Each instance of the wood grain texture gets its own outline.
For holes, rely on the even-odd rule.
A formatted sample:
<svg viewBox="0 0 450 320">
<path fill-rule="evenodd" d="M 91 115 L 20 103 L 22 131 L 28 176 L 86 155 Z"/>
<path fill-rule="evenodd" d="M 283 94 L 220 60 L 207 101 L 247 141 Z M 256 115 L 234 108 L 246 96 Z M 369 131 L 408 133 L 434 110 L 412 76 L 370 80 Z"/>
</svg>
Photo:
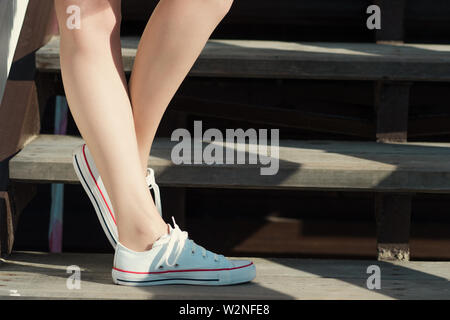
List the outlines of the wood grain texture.
<svg viewBox="0 0 450 320">
<path fill-rule="evenodd" d="M 250 258 L 255 264 L 257 271 L 256 279 L 250 283 L 218 288 L 207 286 L 187 286 L 179 285 L 144 287 L 129 287 L 114 285 L 111 279 L 112 254 L 97 254 L 75 253 L 53 254 L 37 252 L 14 252 L 10 258 L 1 260 L 0 269 L 0 299 L 25 299 L 29 298 L 62 299 L 192 299 L 218 300 L 237 299 L 263 300 L 268 299 L 294 300 L 299 299 L 335 299 L 339 300 L 384 299 L 450 299 L 450 262 L 394 262 L 390 263 L 365 260 L 275 259 Z M 81 275 L 81 288 L 77 290 L 67 290 L 66 283 L 69 276 L 65 269 L 72 264 L 80 267 Z M 369 290 L 366 285 L 368 276 L 367 268 L 375 264 L 381 268 L 381 290 Z M 9 295 L 13 289 L 20 297 Z"/>
<path fill-rule="evenodd" d="M 375 80 L 446 81 L 450 81 L 450 45 L 404 44 L 339 43 L 306 43 L 271 41 L 243 40 L 209 40 L 198 59 L 190 71 L 189 76 L 220 77 L 264 78 L 306 79 Z M 53 37 L 51 41 L 36 53 L 36 66 L 40 71 L 53 72 L 59 72 L 60 68 L 59 59 L 59 37 Z M 130 73 L 136 53 L 139 37 L 124 37 L 122 41 L 122 51 L 125 71 Z"/>
<path fill-rule="evenodd" d="M 12 81 L 8 80 L 3 101 L 0 107 L 0 160 L 2 160 L 18 151 L 38 134 L 40 130 L 40 123 L 39 110 L 37 104 L 37 96 L 36 87 L 34 81 Z"/>
<path fill-rule="evenodd" d="M 10 68 L 15 54 L 17 43 L 25 14 L 28 5 L 28 1 L 9 0 L 11 1 L 0 1 L 0 43 L 2 44 L 0 47 L 0 103 L 3 96 L 4 91 Z"/>
<path fill-rule="evenodd" d="M 370 121 L 359 118 L 340 115 L 326 115 L 322 112 L 315 112 L 272 107 L 262 106 L 252 104 L 218 101 L 193 97 L 175 96 L 171 102 L 170 106 L 171 110 L 175 110 L 191 114 L 203 116 L 210 116 L 222 119 L 243 120 L 253 123 L 260 123 L 274 127 L 281 128 L 298 128 L 315 131 L 335 133 L 374 139 L 375 135 L 375 125 Z M 306 105 L 309 103 L 299 102 L 299 104 Z M 336 107 L 336 104 L 330 104 L 330 107 Z M 210 108 L 213 104 L 214 108 Z"/>
<path fill-rule="evenodd" d="M 410 237 L 411 213 L 412 199 L 412 194 L 393 194 L 377 193 L 375 196 L 375 214 L 377 225 L 377 251 L 379 260 L 401 260 L 408 261 L 410 257 L 409 243 Z"/>
<path fill-rule="evenodd" d="M 14 62 L 33 52 L 41 47 L 49 41 L 53 35 L 57 33 L 56 24 L 56 15 L 54 9 L 54 1 L 50 0 L 43 0 L 39 1 L 29 1 L 26 12 L 24 24 L 23 24 L 14 57 Z"/>
<path fill-rule="evenodd" d="M 377 81 L 375 84 L 375 108 L 377 117 L 376 140 L 379 142 L 406 142 L 408 134 L 409 104 L 409 100 L 411 83 L 406 82 L 395 82 Z"/>
<path fill-rule="evenodd" d="M 2 256 L 10 254 L 12 250 L 14 241 L 14 225 L 13 210 L 10 199 L 9 193 L 5 191 L 0 191 L 0 255 Z"/>
<path fill-rule="evenodd" d="M 450 192 L 450 143 L 386 143 L 350 141 L 281 141 L 279 151 L 279 172 L 274 176 L 260 176 L 260 168 L 264 166 L 259 164 L 193 165 L 174 165 L 171 159 L 171 150 L 176 143 L 166 139 L 157 139 L 153 146 L 148 164 L 155 170 L 158 183 L 164 186 L 181 187 L 210 187 L 241 188 L 339 190 L 401 192 Z M 30 143 L 9 162 L 10 179 L 23 181 L 79 183 L 72 165 L 72 150 L 84 141 L 78 137 L 54 135 L 41 135 Z"/>
</svg>

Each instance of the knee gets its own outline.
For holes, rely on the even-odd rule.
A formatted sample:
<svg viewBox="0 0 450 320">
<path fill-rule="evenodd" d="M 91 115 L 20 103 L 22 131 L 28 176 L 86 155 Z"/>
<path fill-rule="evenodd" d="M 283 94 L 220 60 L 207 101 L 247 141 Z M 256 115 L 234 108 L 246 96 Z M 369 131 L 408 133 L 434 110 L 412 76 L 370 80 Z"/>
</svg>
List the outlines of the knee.
<svg viewBox="0 0 450 320">
<path fill-rule="evenodd" d="M 113 5 L 113 1 L 105 0 L 73 0 L 71 1 L 55 1 L 55 4 L 60 31 L 61 39 L 62 44 L 73 47 L 77 49 L 89 49 L 110 40 L 111 36 L 115 33 L 119 34 L 120 30 L 121 16 L 120 9 Z"/>
<path fill-rule="evenodd" d="M 217 13 L 221 21 L 226 15 L 227 15 L 231 8 L 233 3 L 233 0 L 207 0 L 217 2 Z"/>
</svg>

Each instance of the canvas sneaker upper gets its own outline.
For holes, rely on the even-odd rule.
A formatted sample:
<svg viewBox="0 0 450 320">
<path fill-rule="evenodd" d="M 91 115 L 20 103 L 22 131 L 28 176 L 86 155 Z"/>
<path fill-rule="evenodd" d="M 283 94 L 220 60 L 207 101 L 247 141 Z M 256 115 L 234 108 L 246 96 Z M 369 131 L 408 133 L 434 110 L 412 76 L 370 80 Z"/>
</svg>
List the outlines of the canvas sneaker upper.
<svg viewBox="0 0 450 320">
<path fill-rule="evenodd" d="M 219 254 L 214 253 L 197 244 L 188 237 L 188 232 L 181 231 L 173 218 L 174 228 L 170 227 L 169 233 L 157 240 L 149 251 L 135 252 L 118 243 L 115 254 L 113 269 L 113 279 L 115 283 L 129 285 L 181 284 L 221 285 L 226 284 L 232 284 L 251 281 L 256 275 L 255 267 L 252 262 L 244 260 L 231 260 Z"/>
<path fill-rule="evenodd" d="M 92 156 L 86 144 L 81 144 L 73 150 L 73 155 L 72 160 L 74 168 L 78 178 L 89 198 L 96 212 L 105 234 L 113 247 L 114 249 L 116 247 L 118 240 L 118 234 L 114 210 L 111 202 L 105 187 L 103 181 L 95 164 Z M 162 209 L 159 188 L 155 180 L 155 175 L 153 169 L 147 168 L 146 182 L 151 193 L 153 193 L 153 198 L 157 209 L 160 215 L 162 215 Z"/>
</svg>

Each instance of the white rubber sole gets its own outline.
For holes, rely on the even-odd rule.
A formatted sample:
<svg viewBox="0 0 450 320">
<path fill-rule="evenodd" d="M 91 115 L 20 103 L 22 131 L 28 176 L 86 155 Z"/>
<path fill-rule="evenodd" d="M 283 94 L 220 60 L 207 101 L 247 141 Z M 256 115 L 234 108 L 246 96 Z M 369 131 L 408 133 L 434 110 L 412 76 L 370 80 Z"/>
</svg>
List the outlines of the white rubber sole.
<svg viewBox="0 0 450 320">
<path fill-rule="evenodd" d="M 74 149 L 72 159 L 74 168 L 77 175 L 94 208 L 100 223 L 111 245 L 115 248 L 118 240 L 118 234 L 112 206 L 100 176 L 94 164 L 89 162 L 87 153 L 90 151 L 85 148 L 85 144 L 84 144 Z"/>
<path fill-rule="evenodd" d="M 253 263 L 240 267 L 224 269 L 174 271 L 158 272 L 143 274 L 145 273 L 136 273 L 113 268 L 112 271 L 112 278 L 114 283 L 119 285 L 134 286 L 148 286 L 174 284 L 201 285 L 213 286 L 230 285 L 249 282 L 255 278 L 256 274 L 256 269 Z"/>
</svg>

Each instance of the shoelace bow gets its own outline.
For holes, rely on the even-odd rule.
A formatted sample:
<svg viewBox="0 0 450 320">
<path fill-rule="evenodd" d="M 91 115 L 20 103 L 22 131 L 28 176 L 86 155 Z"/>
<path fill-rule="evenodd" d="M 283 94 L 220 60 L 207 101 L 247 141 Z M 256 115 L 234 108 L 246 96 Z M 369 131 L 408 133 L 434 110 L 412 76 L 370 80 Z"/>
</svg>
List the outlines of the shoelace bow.
<svg viewBox="0 0 450 320">
<path fill-rule="evenodd" d="M 186 231 L 182 231 L 176 223 L 174 218 L 172 215 L 172 219 L 174 226 L 174 228 L 171 233 L 169 242 L 164 254 L 162 256 L 156 266 L 158 268 L 162 266 L 162 262 L 165 262 L 166 265 L 170 267 L 177 265 L 177 261 L 181 254 L 186 242 L 191 244 L 191 253 L 194 254 L 196 249 L 199 248 L 202 250 L 202 255 L 205 259 L 207 255 L 207 250 L 201 246 L 197 245 L 194 241 L 188 238 L 188 234 Z M 175 248 L 175 258 L 171 264 L 168 260 Z M 214 261 L 219 261 L 219 256 L 216 254 L 214 254 Z"/>
</svg>

